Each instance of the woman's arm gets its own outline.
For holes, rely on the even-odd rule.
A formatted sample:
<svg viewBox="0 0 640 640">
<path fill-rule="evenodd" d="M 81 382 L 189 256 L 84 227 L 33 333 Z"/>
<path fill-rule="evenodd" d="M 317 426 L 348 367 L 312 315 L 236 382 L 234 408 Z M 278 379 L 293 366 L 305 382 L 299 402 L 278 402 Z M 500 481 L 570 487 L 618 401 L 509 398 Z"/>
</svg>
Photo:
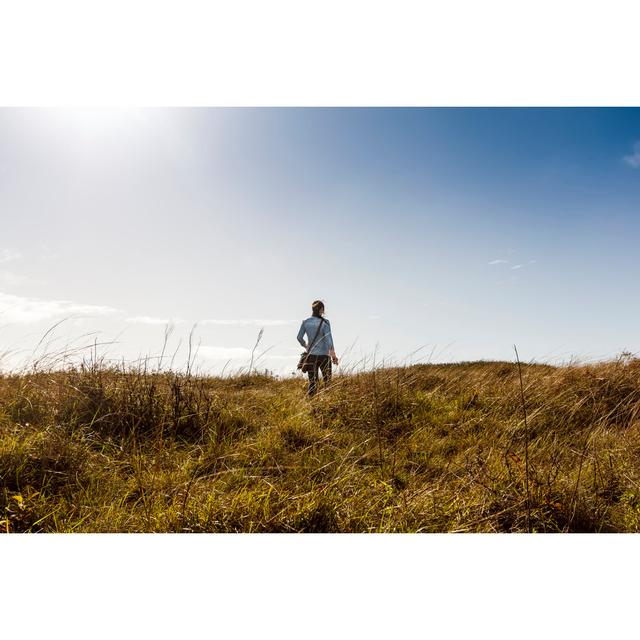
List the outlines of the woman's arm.
<svg viewBox="0 0 640 640">
<path fill-rule="evenodd" d="M 331 331 L 330 325 L 328 321 L 324 321 L 327 328 L 325 332 L 325 338 L 327 342 L 328 346 L 329 354 L 333 363 L 333 364 L 337 366 L 339 362 L 335 352 L 334 347 Z"/>
<path fill-rule="evenodd" d="M 307 345 L 304 339 L 305 331 L 304 322 L 303 322 L 297 335 L 297 339 L 298 341 L 305 350 L 307 350 Z"/>
</svg>

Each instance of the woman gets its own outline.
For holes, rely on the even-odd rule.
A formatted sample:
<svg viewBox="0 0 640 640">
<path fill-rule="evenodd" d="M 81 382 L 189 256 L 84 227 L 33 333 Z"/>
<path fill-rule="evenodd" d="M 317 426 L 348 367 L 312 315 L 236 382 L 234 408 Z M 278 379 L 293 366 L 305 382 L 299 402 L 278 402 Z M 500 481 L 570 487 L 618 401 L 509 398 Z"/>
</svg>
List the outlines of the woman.
<svg viewBox="0 0 640 640">
<path fill-rule="evenodd" d="M 331 381 L 331 362 L 337 366 L 339 361 L 335 354 L 329 321 L 323 317 L 325 309 L 323 301 L 317 300 L 312 303 L 312 316 L 303 321 L 297 336 L 298 341 L 308 354 L 306 359 L 309 382 L 308 396 L 312 397 L 316 393 L 319 379 L 318 374 L 321 370 L 325 388 Z M 307 339 L 305 343 L 304 337 L 306 333 Z"/>
</svg>

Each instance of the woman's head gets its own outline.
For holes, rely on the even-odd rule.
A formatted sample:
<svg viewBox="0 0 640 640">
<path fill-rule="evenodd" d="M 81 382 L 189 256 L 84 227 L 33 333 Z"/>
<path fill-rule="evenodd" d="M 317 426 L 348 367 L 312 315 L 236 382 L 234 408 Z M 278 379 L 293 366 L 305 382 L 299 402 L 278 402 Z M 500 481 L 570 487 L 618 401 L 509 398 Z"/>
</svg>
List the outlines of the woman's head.
<svg viewBox="0 0 640 640">
<path fill-rule="evenodd" d="M 324 303 L 320 300 L 315 300 L 312 304 L 312 312 L 313 316 L 321 317 L 324 313 L 325 308 L 324 307 Z"/>
</svg>

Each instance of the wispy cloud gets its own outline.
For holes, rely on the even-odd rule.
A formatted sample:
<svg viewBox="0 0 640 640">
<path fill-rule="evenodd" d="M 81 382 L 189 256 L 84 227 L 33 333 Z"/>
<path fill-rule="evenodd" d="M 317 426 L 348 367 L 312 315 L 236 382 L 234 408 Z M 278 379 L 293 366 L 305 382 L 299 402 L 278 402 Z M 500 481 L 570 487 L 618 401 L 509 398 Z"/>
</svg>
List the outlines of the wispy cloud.
<svg viewBox="0 0 640 640">
<path fill-rule="evenodd" d="M 514 264 L 508 267 L 511 271 L 519 270 L 523 268 L 527 265 L 535 264 L 536 260 L 531 259 L 526 263 L 520 263 Z M 510 264 L 510 261 L 506 259 L 494 259 L 487 264 L 492 265 L 497 265 L 502 264 L 506 265 Z"/>
<path fill-rule="evenodd" d="M 279 326 L 291 325 L 296 321 L 290 320 L 268 319 L 206 319 L 197 322 L 198 326 L 208 325 L 225 326 L 252 326 L 256 327 Z M 186 322 L 185 318 L 176 317 L 176 318 L 141 315 L 142 316 L 134 316 L 125 318 L 125 322 L 132 324 L 158 325 L 177 324 L 182 324 Z"/>
<path fill-rule="evenodd" d="M 0 272 L 0 286 L 15 287 L 35 282 L 30 278 L 13 272 L 11 271 L 5 270 Z"/>
<path fill-rule="evenodd" d="M 22 256 L 21 252 L 17 250 L 8 248 L 0 249 L 0 264 L 11 262 L 20 259 Z"/>
<path fill-rule="evenodd" d="M 115 314 L 119 311 L 113 307 L 77 303 L 69 301 L 57 300 L 47 300 L 18 296 L 4 293 L 0 293 L 0 322 L 27 324 L 77 315 L 102 316 Z"/>
<path fill-rule="evenodd" d="M 198 349 L 198 354 L 206 359 L 217 360 L 242 359 L 250 357 L 251 353 L 250 349 L 242 347 L 228 347 L 205 345 L 201 345 Z"/>
<path fill-rule="evenodd" d="M 266 319 L 231 319 L 227 320 L 221 319 L 206 319 L 198 323 L 200 325 L 211 325 L 234 326 L 254 326 L 258 327 L 275 326 L 281 326 L 293 324 L 296 321 L 290 320 Z"/>
<path fill-rule="evenodd" d="M 185 322 L 182 318 L 170 318 L 147 316 L 135 316 L 131 317 L 125 318 L 125 322 L 133 324 L 156 325 L 181 324 Z"/>
<path fill-rule="evenodd" d="M 52 248 L 47 245 L 40 245 L 39 250 L 40 252 L 39 259 L 43 261 L 48 261 L 55 260 L 60 258 L 60 254 Z"/>
<path fill-rule="evenodd" d="M 623 161 L 630 166 L 634 168 L 640 168 L 640 141 L 636 141 L 633 147 L 633 152 L 629 155 L 623 156 Z"/>
</svg>

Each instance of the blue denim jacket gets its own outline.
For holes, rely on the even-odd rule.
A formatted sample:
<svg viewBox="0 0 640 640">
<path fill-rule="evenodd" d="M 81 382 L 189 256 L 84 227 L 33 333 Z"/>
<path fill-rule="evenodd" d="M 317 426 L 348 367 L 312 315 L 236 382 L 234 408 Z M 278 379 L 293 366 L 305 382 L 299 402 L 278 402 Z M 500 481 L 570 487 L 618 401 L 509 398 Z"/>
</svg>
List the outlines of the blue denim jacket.
<svg viewBox="0 0 640 640">
<path fill-rule="evenodd" d="M 309 353 L 313 355 L 329 355 L 329 350 L 334 348 L 331 332 L 330 324 L 328 320 L 324 319 L 323 325 L 319 332 L 315 342 Z M 309 343 L 313 340 L 321 320 L 318 316 L 311 316 L 302 322 L 297 338 L 298 341 L 306 350 Z M 307 337 L 307 343 L 304 338 L 305 332 Z"/>
</svg>

